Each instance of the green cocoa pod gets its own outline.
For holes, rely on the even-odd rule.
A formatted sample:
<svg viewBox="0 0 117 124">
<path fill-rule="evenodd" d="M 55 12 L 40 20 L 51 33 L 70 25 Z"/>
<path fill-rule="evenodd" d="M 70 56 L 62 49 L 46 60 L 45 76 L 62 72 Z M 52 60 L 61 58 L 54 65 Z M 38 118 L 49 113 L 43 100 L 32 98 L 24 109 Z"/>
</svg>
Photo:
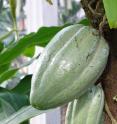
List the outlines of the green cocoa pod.
<svg viewBox="0 0 117 124">
<path fill-rule="evenodd" d="M 66 124 L 104 124 L 103 118 L 103 114 L 104 100 L 104 94 L 102 88 L 99 86 L 95 86 L 93 87 L 87 92 L 78 99 L 74 100 L 74 101 L 69 103 L 68 106 L 66 114 L 65 123 Z"/>
<path fill-rule="evenodd" d="M 57 34 L 55 36 L 47 46 L 38 61 L 38 65 L 32 79 L 32 83 L 30 97 L 30 103 L 35 107 L 39 109 L 47 109 L 56 107 L 69 102 L 76 98 L 77 95 L 77 97 L 82 95 L 92 84 L 96 82 L 96 81 L 102 73 L 106 65 L 109 51 L 109 49 L 108 45 L 103 38 L 104 37 L 99 36 L 97 31 L 91 27 L 79 25 L 75 25 L 67 27 L 66 27 Z"/>
</svg>

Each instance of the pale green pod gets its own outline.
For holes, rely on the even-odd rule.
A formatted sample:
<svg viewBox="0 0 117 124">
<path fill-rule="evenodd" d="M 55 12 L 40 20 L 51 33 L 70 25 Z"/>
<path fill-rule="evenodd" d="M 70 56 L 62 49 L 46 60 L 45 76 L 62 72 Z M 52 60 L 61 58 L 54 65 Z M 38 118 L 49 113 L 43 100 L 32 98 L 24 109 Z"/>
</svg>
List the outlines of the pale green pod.
<svg viewBox="0 0 117 124">
<path fill-rule="evenodd" d="M 93 87 L 87 92 L 78 99 L 76 99 L 72 102 L 68 104 L 67 112 L 66 113 L 65 124 L 104 124 L 103 117 L 104 100 L 104 94 L 102 89 L 101 86 L 95 86 Z"/>
<path fill-rule="evenodd" d="M 47 46 L 38 61 L 38 65 L 32 79 L 30 98 L 30 103 L 35 107 L 39 109 L 47 109 L 56 107 L 68 102 L 69 102 L 76 98 L 76 96 L 80 96 L 99 78 L 103 71 L 107 62 L 108 55 L 109 53 L 109 49 L 108 45 L 102 37 L 98 35 L 98 32 L 94 29 L 90 27 L 86 26 L 78 25 L 74 25 L 65 28 L 62 30 L 57 34 L 55 36 Z"/>
<path fill-rule="evenodd" d="M 104 124 L 104 112 L 103 112 L 101 117 L 100 122 L 99 124 Z"/>
</svg>

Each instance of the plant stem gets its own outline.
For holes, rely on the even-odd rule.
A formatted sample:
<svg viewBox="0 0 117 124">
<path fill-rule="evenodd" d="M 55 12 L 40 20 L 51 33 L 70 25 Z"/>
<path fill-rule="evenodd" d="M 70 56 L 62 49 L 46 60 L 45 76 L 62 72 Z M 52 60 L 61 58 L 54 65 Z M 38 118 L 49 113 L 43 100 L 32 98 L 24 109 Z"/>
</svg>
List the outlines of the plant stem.
<svg viewBox="0 0 117 124">
<path fill-rule="evenodd" d="M 0 41 L 2 41 L 8 37 L 15 31 L 17 30 L 14 29 L 10 31 L 1 37 L 0 36 Z"/>
<path fill-rule="evenodd" d="M 16 40 L 19 40 L 19 34 L 17 25 L 17 21 L 15 19 L 13 23 L 14 23 L 14 24 L 13 28 L 17 30 L 15 30 L 16 34 Z"/>
</svg>

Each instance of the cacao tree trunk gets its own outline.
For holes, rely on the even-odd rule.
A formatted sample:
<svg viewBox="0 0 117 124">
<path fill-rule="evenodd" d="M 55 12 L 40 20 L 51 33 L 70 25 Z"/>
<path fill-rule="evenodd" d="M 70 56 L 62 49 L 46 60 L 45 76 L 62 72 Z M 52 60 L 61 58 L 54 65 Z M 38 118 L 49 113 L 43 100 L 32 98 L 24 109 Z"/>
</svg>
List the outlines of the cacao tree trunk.
<svg viewBox="0 0 117 124">
<path fill-rule="evenodd" d="M 81 0 L 81 3 L 84 10 L 86 14 L 86 15 L 90 21 L 92 26 L 100 31 L 100 34 L 104 36 L 104 37 L 107 41 L 109 43 L 110 49 L 110 55 L 109 57 L 107 66 L 103 74 L 99 80 L 98 79 L 98 84 L 101 81 L 105 94 L 105 99 L 109 108 L 110 111 L 113 117 L 117 120 L 117 101 L 115 101 L 114 102 L 113 97 L 117 95 L 117 30 L 111 30 L 108 25 L 107 20 L 104 20 L 105 13 L 103 5 L 102 0 Z M 112 124 L 111 120 L 106 111 L 105 112 L 105 124 Z"/>
</svg>

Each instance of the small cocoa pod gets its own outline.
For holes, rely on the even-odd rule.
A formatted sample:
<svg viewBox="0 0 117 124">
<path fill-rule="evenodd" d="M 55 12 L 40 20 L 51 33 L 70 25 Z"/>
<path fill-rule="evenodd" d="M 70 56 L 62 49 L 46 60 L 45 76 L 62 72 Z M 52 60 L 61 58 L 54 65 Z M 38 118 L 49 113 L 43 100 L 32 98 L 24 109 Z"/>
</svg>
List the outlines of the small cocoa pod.
<svg viewBox="0 0 117 124">
<path fill-rule="evenodd" d="M 104 124 L 103 115 L 104 99 L 104 94 L 102 88 L 99 86 L 95 86 L 93 87 L 87 92 L 78 99 L 76 99 L 72 102 L 69 103 L 68 106 L 66 114 L 65 123 L 66 124 Z"/>
</svg>

